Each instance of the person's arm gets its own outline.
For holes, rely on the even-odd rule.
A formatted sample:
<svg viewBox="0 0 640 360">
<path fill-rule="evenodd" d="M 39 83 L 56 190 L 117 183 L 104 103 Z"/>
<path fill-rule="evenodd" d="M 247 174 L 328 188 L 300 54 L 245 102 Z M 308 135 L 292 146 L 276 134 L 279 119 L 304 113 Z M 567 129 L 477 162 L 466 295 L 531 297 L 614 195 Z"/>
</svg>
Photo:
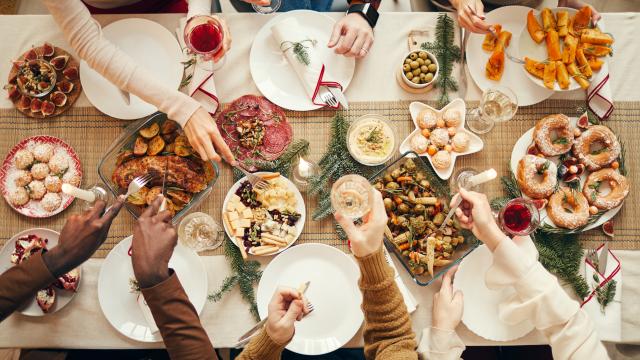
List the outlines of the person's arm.
<svg viewBox="0 0 640 360">
<path fill-rule="evenodd" d="M 351 249 L 357 260 L 361 274 L 359 286 L 363 294 L 363 303 L 362 307 L 365 315 L 364 339 L 365 343 L 364 351 L 366 359 L 417 359 L 415 335 L 411 327 L 411 320 L 402 296 L 394 280 L 393 271 L 386 262 L 382 248 L 382 238 L 387 221 L 387 217 L 381 194 L 373 189 L 374 195 L 374 202 L 371 212 L 367 215 L 363 225 L 357 227 L 351 219 L 346 217 L 339 213 L 335 213 L 335 218 L 345 231 L 351 243 Z"/>
</svg>

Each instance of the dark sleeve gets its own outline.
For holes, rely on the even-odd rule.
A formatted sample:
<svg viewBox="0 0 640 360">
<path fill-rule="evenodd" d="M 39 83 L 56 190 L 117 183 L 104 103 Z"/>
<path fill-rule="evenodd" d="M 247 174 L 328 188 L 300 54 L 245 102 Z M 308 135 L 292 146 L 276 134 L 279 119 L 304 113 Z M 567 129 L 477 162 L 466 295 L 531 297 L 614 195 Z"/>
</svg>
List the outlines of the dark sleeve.
<svg viewBox="0 0 640 360">
<path fill-rule="evenodd" d="M 38 290 L 45 288 L 50 285 L 56 280 L 47 267 L 42 258 L 42 251 L 32 255 L 20 264 L 12 267 L 0 275 L 0 321 L 4 320 L 8 316 L 26 301 L 33 298 L 36 294 Z"/>
<path fill-rule="evenodd" d="M 200 359 L 218 359 L 216 354 L 207 334 L 201 325 L 199 317 L 195 309 L 189 300 L 176 274 L 174 272 L 167 280 L 150 288 L 142 289 L 143 295 L 153 315 L 155 321 L 160 331 L 171 360 Z"/>
<path fill-rule="evenodd" d="M 357 4 L 370 3 L 377 11 L 382 1 L 383 0 L 347 0 L 350 5 L 353 4 Z"/>
</svg>

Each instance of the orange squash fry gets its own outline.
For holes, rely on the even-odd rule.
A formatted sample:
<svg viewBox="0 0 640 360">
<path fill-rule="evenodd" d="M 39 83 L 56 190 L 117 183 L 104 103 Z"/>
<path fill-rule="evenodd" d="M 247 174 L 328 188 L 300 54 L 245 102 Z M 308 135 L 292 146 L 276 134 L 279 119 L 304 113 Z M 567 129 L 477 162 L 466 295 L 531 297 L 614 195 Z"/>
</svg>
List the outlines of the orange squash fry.
<svg viewBox="0 0 640 360">
<path fill-rule="evenodd" d="M 580 41 L 584 43 L 588 43 L 598 45 L 611 45 L 614 41 L 611 35 L 603 33 L 599 30 L 595 29 L 584 29 L 581 33 Z"/>
<path fill-rule="evenodd" d="M 562 59 L 562 54 L 560 50 L 560 45 L 558 33 L 555 30 L 551 29 L 547 32 L 546 37 L 547 51 L 550 60 L 556 61 Z"/>
<path fill-rule="evenodd" d="M 557 14 L 557 25 L 558 33 L 560 37 L 565 37 L 568 33 L 568 31 L 569 15 L 567 11 L 558 11 Z"/>
<path fill-rule="evenodd" d="M 544 63 L 539 62 L 527 57 L 524 58 L 525 62 L 525 68 L 529 73 L 538 78 L 543 79 L 544 75 L 544 69 L 545 67 Z"/>
<path fill-rule="evenodd" d="M 601 69 L 604 62 L 604 61 L 592 56 L 591 56 L 587 58 L 589 65 L 593 72 L 594 71 L 598 71 Z"/>
<path fill-rule="evenodd" d="M 562 61 L 566 64 L 573 63 L 575 60 L 576 52 L 578 44 L 578 40 L 573 35 L 569 34 L 564 38 L 564 43 L 562 55 Z"/>
<path fill-rule="evenodd" d="M 569 73 L 583 89 L 587 89 L 588 88 L 590 84 L 589 82 L 580 71 L 576 65 L 575 63 L 572 63 L 567 65 L 567 69 Z"/>
<path fill-rule="evenodd" d="M 541 12 L 542 26 L 545 32 L 550 32 L 548 31 L 552 30 L 556 31 L 557 29 L 556 21 L 554 13 L 548 8 L 544 8 Z"/>
<path fill-rule="evenodd" d="M 545 35 L 539 23 L 534 14 L 533 10 L 529 10 L 527 17 L 527 29 L 532 39 L 537 43 L 541 43 L 544 39 Z"/>
<path fill-rule="evenodd" d="M 504 64 L 505 58 L 504 49 L 509 45 L 512 34 L 507 31 L 501 31 L 498 37 L 495 48 L 486 65 L 485 70 L 487 78 L 492 80 L 499 81 L 500 80 L 504 70 Z"/>
<path fill-rule="evenodd" d="M 585 6 L 578 11 L 575 15 L 573 19 L 573 31 L 580 32 L 585 29 L 588 28 L 591 21 L 592 13 L 590 6 Z"/>
<path fill-rule="evenodd" d="M 590 56 L 594 56 L 601 57 L 606 56 L 611 54 L 612 50 L 611 48 L 606 46 L 583 43 L 582 46 L 585 55 Z"/>
<path fill-rule="evenodd" d="M 589 78 L 593 75 L 592 70 L 585 55 L 582 48 L 581 50 L 581 48 L 577 50 L 576 55 L 576 59 L 579 66 L 579 69 L 584 76 L 588 78 Z"/>
<path fill-rule="evenodd" d="M 556 79 L 561 89 L 568 89 L 570 80 L 569 75 L 564 63 L 560 61 L 556 61 Z"/>
<path fill-rule="evenodd" d="M 555 61 L 551 61 L 545 65 L 543 79 L 544 86 L 550 89 L 554 89 L 554 86 L 556 78 L 556 63 Z"/>
<path fill-rule="evenodd" d="M 483 41 L 482 46 L 483 50 L 488 51 L 493 51 L 495 47 L 497 40 L 498 39 L 491 34 L 493 33 L 487 33 Z M 501 31 L 501 26 L 500 24 L 499 24 L 492 25 L 493 29 L 494 29 L 495 33 L 499 35 Z"/>
</svg>

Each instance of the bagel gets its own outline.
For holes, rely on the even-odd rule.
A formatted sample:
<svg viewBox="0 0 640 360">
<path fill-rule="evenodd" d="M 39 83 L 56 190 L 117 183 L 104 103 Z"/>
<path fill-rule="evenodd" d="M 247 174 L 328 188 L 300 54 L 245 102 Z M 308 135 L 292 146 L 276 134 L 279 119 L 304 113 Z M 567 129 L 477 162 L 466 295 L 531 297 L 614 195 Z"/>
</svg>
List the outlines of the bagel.
<svg viewBox="0 0 640 360">
<path fill-rule="evenodd" d="M 533 136 L 534 142 L 541 153 L 546 156 L 556 156 L 566 153 L 571 150 L 574 138 L 574 131 L 569 119 L 566 115 L 560 114 L 556 114 L 552 115 L 549 115 L 538 121 L 534 129 Z M 552 139 L 552 133 L 555 132 L 557 136 Z"/>
<path fill-rule="evenodd" d="M 574 155 L 579 161 L 583 163 L 588 170 L 595 171 L 608 166 L 619 157 L 621 150 L 620 144 L 616 136 L 608 127 L 601 125 L 595 125 L 590 127 L 579 136 L 575 141 L 573 147 L 573 151 Z M 602 144 L 604 151 L 592 151 L 591 146 L 596 143 Z"/>
<path fill-rule="evenodd" d="M 586 197 L 580 192 L 571 189 L 567 187 L 563 187 L 554 193 L 549 199 L 547 206 L 547 214 L 556 226 L 569 229 L 575 229 L 587 224 L 589 217 L 589 204 Z"/>
<path fill-rule="evenodd" d="M 602 210 L 608 210 L 619 206 L 629 193 L 629 183 L 626 177 L 611 168 L 606 168 L 593 172 L 587 176 L 583 189 L 583 193 L 590 204 Z M 600 184 L 605 181 L 608 182 L 610 189 L 609 193 L 601 194 L 599 190 Z"/>
<path fill-rule="evenodd" d="M 557 167 L 555 163 L 546 159 L 532 155 L 525 155 L 518 163 L 516 178 L 520 188 L 524 194 L 533 199 L 541 199 L 546 198 L 552 194 L 557 184 Z"/>
</svg>

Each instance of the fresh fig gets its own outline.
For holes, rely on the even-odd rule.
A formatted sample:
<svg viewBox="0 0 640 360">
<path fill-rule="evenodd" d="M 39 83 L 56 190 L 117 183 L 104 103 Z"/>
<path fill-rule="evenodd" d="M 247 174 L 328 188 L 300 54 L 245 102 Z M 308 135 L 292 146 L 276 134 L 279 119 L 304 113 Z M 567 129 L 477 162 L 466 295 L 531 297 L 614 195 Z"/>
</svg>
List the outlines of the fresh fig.
<svg viewBox="0 0 640 360">
<path fill-rule="evenodd" d="M 66 94 L 70 93 L 73 90 L 74 84 L 66 80 L 63 80 L 57 83 L 57 89 L 62 92 Z"/>
<path fill-rule="evenodd" d="M 30 109 L 31 99 L 30 97 L 23 95 L 22 96 L 16 105 L 18 109 L 23 110 L 25 110 Z"/>
<path fill-rule="evenodd" d="M 24 67 L 25 61 L 23 60 L 15 60 L 11 62 L 13 63 L 13 65 L 16 69 L 20 69 L 23 65 Z"/>
<path fill-rule="evenodd" d="M 50 99 L 57 107 L 62 107 L 66 104 L 67 100 L 67 96 L 62 92 L 60 91 L 56 91 L 51 94 Z"/>
<path fill-rule="evenodd" d="M 35 60 L 38 58 L 38 55 L 35 49 L 31 49 L 25 54 L 24 58 L 26 61 Z"/>
<path fill-rule="evenodd" d="M 535 143 L 532 143 L 527 149 L 527 154 L 532 155 L 538 155 L 540 152 Z"/>
<path fill-rule="evenodd" d="M 602 224 L 602 230 L 605 234 L 606 235 L 610 237 L 614 237 L 614 223 L 613 219 L 611 219 Z"/>
<path fill-rule="evenodd" d="M 50 60 L 50 64 L 57 70 L 63 70 L 66 66 L 67 62 L 69 58 L 67 55 L 59 55 Z"/>
<path fill-rule="evenodd" d="M 19 98 L 21 94 L 20 93 L 16 85 L 8 84 L 10 85 L 5 86 L 6 91 L 7 89 L 8 94 L 8 98 L 13 101 Z"/>
<path fill-rule="evenodd" d="M 582 129 L 587 129 L 590 125 L 588 117 L 588 113 L 586 111 L 578 118 L 577 125 L 578 127 Z"/>
<path fill-rule="evenodd" d="M 40 53 L 45 57 L 50 57 L 54 55 L 55 49 L 53 45 L 47 42 L 45 42 L 40 48 Z"/>
<path fill-rule="evenodd" d="M 533 199 L 535 200 L 531 200 L 535 207 L 539 210 L 541 210 L 545 208 L 548 202 L 548 200 L 546 199 Z"/>
<path fill-rule="evenodd" d="M 567 173 L 563 178 L 563 181 L 567 183 L 579 182 L 580 180 L 580 176 L 576 174 Z"/>
<path fill-rule="evenodd" d="M 30 107 L 32 113 L 36 113 L 41 112 L 42 108 L 42 104 L 43 104 L 42 100 L 38 99 L 39 98 L 35 98 L 31 100 Z"/>
<path fill-rule="evenodd" d="M 48 89 L 52 85 L 49 83 L 44 81 L 40 81 L 37 86 L 38 90 L 43 91 Z"/>
<path fill-rule="evenodd" d="M 24 76 L 20 75 L 19 77 L 18 75 L 16 82 L 18 86 L 24 88 L 24 86 L 30 81 Z"/>
<path fill-rule="evenodd" d="M 71 81 L 78 79 L 79 75 L 78 68 L 74 66 L 70 67 L 69 67 L 62 71 L 65 78 Z"/>
<path fill-rule="evenodd" d="M 47 116 L 52 115 L 55 111 L 56 107 L 54 103 L 46 100 L 42 102 L 42 106 L 41 111 L 42 111 L 42 115 Z"/>
</svg>

